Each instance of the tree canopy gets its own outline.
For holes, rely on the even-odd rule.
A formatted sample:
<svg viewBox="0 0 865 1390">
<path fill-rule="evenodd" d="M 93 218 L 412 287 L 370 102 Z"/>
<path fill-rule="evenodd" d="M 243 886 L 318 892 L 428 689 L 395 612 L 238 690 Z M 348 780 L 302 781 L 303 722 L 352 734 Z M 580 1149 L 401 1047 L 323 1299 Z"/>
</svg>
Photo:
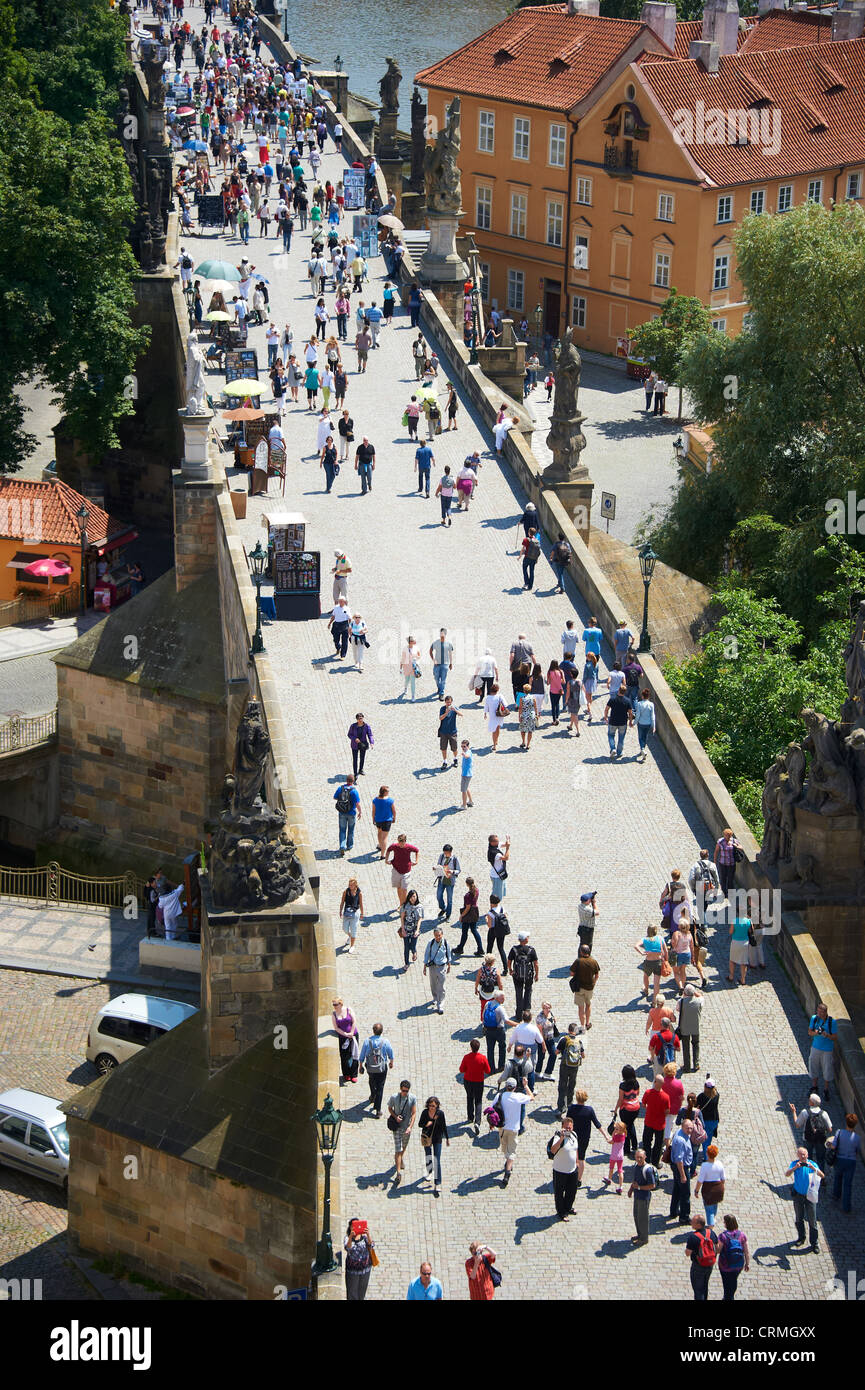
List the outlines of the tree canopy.
<svg viewBox="0 0 865 1390">
<path fill-rule="evenodd" d="M 5 307 L 3 352 L 0 356 L 0 472 L 16 471 L 35 443 L 22 428 L 23 411 L 15 389 L 38 373 L 53 387 L 72 433 L 87 451 L 98 454 L 116 443 L 115 422 L 134 408 L 125 384 L 147 342 L 147 330 L 133 328 L 130 316 L 136 265 L 127 237 L 135 212 L 128 170 L 110 118 L 126 66 L 123 17 L 93 0 L 0 0 L 0 289 Z"/>
</svg>

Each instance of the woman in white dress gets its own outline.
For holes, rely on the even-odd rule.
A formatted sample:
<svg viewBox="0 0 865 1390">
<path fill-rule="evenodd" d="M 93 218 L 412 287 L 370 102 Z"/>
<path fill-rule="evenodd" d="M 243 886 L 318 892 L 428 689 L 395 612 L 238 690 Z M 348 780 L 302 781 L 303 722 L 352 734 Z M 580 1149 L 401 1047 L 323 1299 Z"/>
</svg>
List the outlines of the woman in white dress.
<svg viewBox="0 0 865 1390">
<path fill-rule="evenodd" d="M 484 653 L 479 659 L 470 683 L 470 688 L 478 695 L 477 704 L 482 705 L 485 695 L 490 693 L 494 682 L 498 680 L 498 669 L 491 649 L 487 647 Z"/>
<path fill-rule="evenodd" d="M 487 720 L 487 726 L 492 738 L 492 748 L 496 752 L 500 730 L 509 711 L 499 692 L 499 687 L 497 683 L 493 683 L 491 690 L 484 702 L 484 708 Z M 504 709 L 504 713 L 499 712 Z"/>
<path fill-rule="evenodd" d="M 326 442 L 328 435 L 336 435 L 336 431 L 329 414 L 328 410 L 322 409 L 321 414 L 317 421 L 317 451 L 320 453 Z"/>
</svg>

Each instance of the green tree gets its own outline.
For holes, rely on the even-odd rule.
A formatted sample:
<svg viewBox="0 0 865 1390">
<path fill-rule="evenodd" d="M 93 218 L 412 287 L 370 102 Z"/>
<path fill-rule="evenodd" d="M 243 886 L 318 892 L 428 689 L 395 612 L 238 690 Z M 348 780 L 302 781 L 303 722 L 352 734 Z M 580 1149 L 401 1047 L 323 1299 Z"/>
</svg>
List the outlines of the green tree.
<svg viewBox="0 0 865 1390">
<path fill-rule="evenodd" d="M 648 320 L 632 331 L 631 337 L 633 350 L 639 355 L 651 361 L 659 375 L 679 388 L 678 421 L 682 419 L 682 384 L 681 373 L 683 354 L 695 336 L 709 334 L 711 330 L 711 316 L 700 300 L 694 297 L 680 295 L 674 287 L 661 307 L 659 318 Z"/>
</svg>

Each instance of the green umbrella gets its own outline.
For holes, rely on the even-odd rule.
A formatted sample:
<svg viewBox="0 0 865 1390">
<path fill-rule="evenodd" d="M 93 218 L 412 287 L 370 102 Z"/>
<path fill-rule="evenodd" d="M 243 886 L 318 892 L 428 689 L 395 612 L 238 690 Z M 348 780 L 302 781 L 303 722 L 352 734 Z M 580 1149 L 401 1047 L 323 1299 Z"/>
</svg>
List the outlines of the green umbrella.
<svg viewBox="0 0 865 1390">
<path fill-rule="evenodd" d="M 237 266 L 229 262 L 221 260 L 205 260 L 196 269 L 194 273 L 210 280 L 220 279 L 234 282 L 238 282 L 243 278 Z"/>
</svg>

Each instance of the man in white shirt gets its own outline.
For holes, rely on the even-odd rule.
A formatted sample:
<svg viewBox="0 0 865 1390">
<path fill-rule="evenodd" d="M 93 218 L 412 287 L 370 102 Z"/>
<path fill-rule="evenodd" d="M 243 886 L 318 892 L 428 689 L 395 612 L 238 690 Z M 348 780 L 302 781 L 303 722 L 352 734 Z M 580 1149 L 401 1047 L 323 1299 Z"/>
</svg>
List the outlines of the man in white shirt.
<svg viewBox="0 0 865 1390">
<path fill-rule="evenodd" d="M 620 663 L 616 661 L 613 668 L 610 672 L 608 677 L 609 693 L 610 699 L 619 694 L 622 686 L 625 682 L 626 678 L 624 673 L 621 669 Z"/>
<path fill-rule="evenodd" d="M 697 923 L 705 926 L 707 905 L 721 896 L 718 868 L 710 857 L 707 849 L 701 849 L 699 858 L 688 872 L 688 885 L 695 900 Z"/>
<path fill-rule="evenodd" d="M 538 1058 L 543 1056 L 545 1050 L 543 1036 L 537 1026 L 533 1023 L 531 1011 L 526 1008 L 520 1015 L 522 1021 L 516 1026 L 511 1036 L 507 1049 L 509 1053 L 516 1045 L 522 1045 L 530 1052 L 532 1059 L 532 1067 L 533 1073 L 537 1066 Z"/>
<path fill-rule="evenodd" d="M 563 657 L 569 658 L 573 659 L 579 640 L 579 636 L 575 624 L 572 620 L 568 620 L 565 629 L 561 635 L 561 640 L 563 651 Z"/>
<path fill-rule="evenodd" d="M 549 1141 L 549 1151 L 552 1156 L 552 1166 L 555 1208 L 560 1220 L 567 1221 L 573 1212 L 573 1204 L 576 1196 L 578 1179 L 578 1140 L 573 1128 L 573 1120 L 566 1117 L 562 1120 L 560 1132 Z"/>
<path fill-rule="evenodd" d="M 517 1094 L 517 1083 L 515 1077 L 509 1077 L 505 1084 L 505 1089 L 497 1099 L 504 1118 L 504 1123 L 499 1132 L 500 1149 L 505 1157 L 505 1165 L 502 1186 L 506 1187 L 510 1179 L 518 1144 L 518 1132 L 523 1110 L 530 1099 L 534 1100 L 534 1094 L 530 1091 Z"/>
<path fill-rule="evenodd" d="M 239 327 L 245 328 L 248 310 L 245 300 L 238 296 L 234 296 L 232 307 L 235 309 L 236 321 Z"/>
<path fill-rule="evenodd" d="M 285 439 L 283 431 L 279 423 L 275 423 L 270 429 L 268 435 L 268 439 L 272 448 L 275 445 L 285 447 Z"/>
<path fill-rule="evenodd" d="M 278 354 L 280 335 L 278 330 L 271 320 L 266 335 L 266 339 L 268 354 L 268 367 L 273 366 L 276 362 Z"/>
<path fill-rule="evenodd" d="M 314 339 L 310 339 L 305 350 L 305 359 L 308 367 L 316 366 L 318 361 L 318 350 Z"/>
</svg>

